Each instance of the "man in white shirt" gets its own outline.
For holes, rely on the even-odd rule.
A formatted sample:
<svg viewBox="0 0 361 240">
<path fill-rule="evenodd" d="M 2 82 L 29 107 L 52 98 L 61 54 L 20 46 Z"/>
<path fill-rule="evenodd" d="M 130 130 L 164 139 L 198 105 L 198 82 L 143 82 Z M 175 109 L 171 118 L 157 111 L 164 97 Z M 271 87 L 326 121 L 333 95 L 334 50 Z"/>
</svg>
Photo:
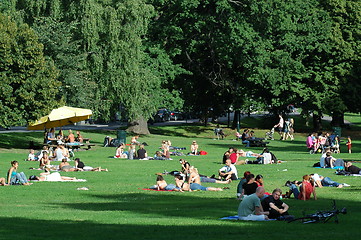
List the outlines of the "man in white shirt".
<svg viewBox="0 0 361 240">
<path fill-rule="evenodd" d="M 232 164 L 230 159 L 227 159 L 226 162 L 226 166 L 225 166 L 220 169 L 219 170 L 219 175 L 222 179 L 227 180 L 231 179 L 232 180 L 236 180 L 238 179 L 238 175 L 236 167 Z"/>
</svg>

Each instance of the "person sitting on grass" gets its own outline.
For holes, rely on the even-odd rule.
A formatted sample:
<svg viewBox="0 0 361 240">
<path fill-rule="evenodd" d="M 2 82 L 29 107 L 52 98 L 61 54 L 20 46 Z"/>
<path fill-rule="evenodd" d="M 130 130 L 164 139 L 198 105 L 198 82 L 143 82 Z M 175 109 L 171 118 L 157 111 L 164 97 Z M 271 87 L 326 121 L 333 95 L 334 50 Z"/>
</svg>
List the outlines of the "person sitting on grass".
<svg viewBox="0 0 361 240">
<path fill-rule="evenodd" d="M 233 153 L 235 149 L 233 148 L 235 147 L 229 147 L 229 148 L 223 155 L 223 159 L 222 163 L 225 164 L 227 159 L 229 159 L 231 154 Z"/>
<path fill-rule="evenodd" d="M 248 196 L 244 197 L 244 198 L 239 205 L 238 210 L 238 219 L 240 220 L 253 221 L 261 221 L 268 220 L 268 216 L 269 212 L 265 212 L 262 207 L 260 199 L 263 198 L 264 194 L 265 191 L 263 187 L 257 187 L 256 192 Z"/>
<path fill-rule="evenodd" d="M 255 181 L 255 177 L 254 174 L 250 174 L 246 176 L 246 182 L 242 185 L 243 191 L 241 195 L 241 196 L 245 196 L 250 195 L 256 192 L 257 187 L 258 189 L 258 185 Z"/>
<path fill-rule="evenodd" d="M 225 166 L 220 169 L 219 170 L 219 177 L 224 180 L 227 181 L 229 179 L 233 180 L 237 180 L 238 179 L 238 175 L 236 167 L 232 164 L 230 159 L 227 159 L 226 162 L 226 166 Z"/>
<path fill-rule="evenodd" d="M 188 175 L 186 174 L 190 174 L 190 168 L 191 166 L 189 162 L 184 159 L 180 159 L 179 161 L 182 167 L 181 173 L 182 171 L 182 173 Z"/>
<path fill-rule="evenodd" d="M 280 199 L 281 195 L 282 197 L 282 190 L 278 188 L 277 188 L 273 190 L 272 195 L 269 196 L 263 199 L 261 203 L 264 211 L 268 211 L 269 213 L 268 218 L 270 219 L 285 220 L 289 220 L 295 218 L 288 213 L 289 206 Z"/>
<path fill-rule="evenodd" d="M 314 182 L 309 175 L 305 175 L 304 174 L 302 183 L 300 187 L 300 195 L 299 193 L 298 198 L 299 200 L 303 200 L 305 201 L 310 199 L 312 192 L 314 200 L 317 200 L 315 187 Z"/>
<path fill-rule="evenodd" d="M 35 153 L 34 149 L 30 149 L 29 152 L 28 156 L 27 161 L 36 161 Z"/>
<path fill-rule="evenodd" d="M 198 152 L 199 146 L 196 141 L 193 141 L 190 147 L 191 152 L 190 155 L 199 155 L 199 150 Z"/>
<path fill-rule="evenodd" d="M 47 152 L 45 150 L 42 155 L 42 157 L 39 161 L 39 168 L 41 169 L 50 168 L 50 160 Z"/>
<path fill-rule="evenodd" d="M 341 159 L 337 159 L 333 157 L 331 152 L 330 151 L 326 153 L 326 156 L 324 160 L 325 162 L 325 168 L 344 167 L 344 161 Z"/>
<path fill-rule="evenodd" d="M 244 196 L 243 193 L 243 184 L 247 182 L 247 176 L 251 174 L 251 172 L 249 171 L 245 171 L 243 175 L 245 177 L 241 178 L 241 179 L 239 183 L 238 182 L 237 191 L 237 198 L 238 200 L 242 200 Z"/>
<path fill-rule="evenodd" d="M 161 151 L 156 151 L 154 156 L 153 159 L 156 160 L 167 160 L 166 156 L 165 158 Z"/>
<path fill-rule="evenodd" d="M 8 186 L 8 184 L 6 184 L 6 179 L 4 178 L 0 178 L 0 186 Z"/>
<path fill-rule="evenodd" d="M 17 170 L 19 165 L 18 161 L 11 161 L 11 166 L 7 174 L 7 183 L 10 185 L 30 185 L 32 184 L 28 182 L 27 178 L 23 172 L 17 173 Z"/>
<path fill-rule="evenodd" d="M 137 151 L 137 159 L 147 159 L 148 155 L 147 157 L 147 152 L 144 148 L 144 146 L 142 143 L 139 147 L 139 149 Z"/>
<path fill-rule="evenodd" d="M 116 148 L 116 153 L 114 157 L 115 158 L 128 158 L 128 156 L 124 151 L 125 145 L 124 143 L 120 143 L 117 149 Z"/>
<path fill-rule="evenodd" d="M 246 144 L 245 148 L 246 147 L 250 147 L 249 134 L 248 135 L 249 131 L 248 129 L 245 129 L 241 137 L 243 145 L 244 144 Z"/>
</svg>

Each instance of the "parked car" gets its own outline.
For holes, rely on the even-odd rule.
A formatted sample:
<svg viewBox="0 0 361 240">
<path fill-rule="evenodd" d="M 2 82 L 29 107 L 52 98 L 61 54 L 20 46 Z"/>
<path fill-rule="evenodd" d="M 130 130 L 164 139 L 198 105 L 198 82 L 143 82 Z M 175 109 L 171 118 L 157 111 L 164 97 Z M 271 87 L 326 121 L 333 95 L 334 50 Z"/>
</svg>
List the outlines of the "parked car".
<svg viewBox="0 0 361 240">
<path fill-rule="evenodd" d="M 183 114 L 182 112 L 172 111 L 170 113 L 170 120 L 175 120 L 173 121 L 182 120 L 183 118 Z"/>
<path fill-rule="evenodd" d="M 154 122 L 159 122 L 170 121 L 170 112 L 166 109 L 159 109 L 154 117 Z"/>
</svg>

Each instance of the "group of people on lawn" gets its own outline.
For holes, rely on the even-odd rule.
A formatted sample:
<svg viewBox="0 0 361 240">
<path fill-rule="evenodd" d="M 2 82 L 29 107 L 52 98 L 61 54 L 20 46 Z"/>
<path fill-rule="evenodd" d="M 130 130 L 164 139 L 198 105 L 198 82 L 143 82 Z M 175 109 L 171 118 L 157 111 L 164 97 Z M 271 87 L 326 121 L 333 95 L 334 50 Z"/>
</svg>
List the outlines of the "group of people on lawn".
<svg viewBox="0 0 361 240">
<path fill-rule="evenodd" d="M 270 219 L 285 220 L 289 220 L 294 217 L 288 214 L 289 206 L 280 199 L 285 198 L 290 198 L 293 193 L 295 199 L 307 201 L 313 196 L 313 200 L 317 200 L 316 187 L 320 188 L 325 187 L 333 187 L 340 188 L 350 185 L 346 184 L 342 184 L 332 180 L 328 177 L 320 175 L 316 173 L 308 175 L 304 175 L 302 181 L 287 182 L 285 186 L 289 186 L 289 191 L 283 194 L 281 188 L 276 188 L 270 193 L 265 193 L 263 178 L 261 174 L 255 175 L 246 170 L 237 187 L 237 197 L 241 202 L 238 209 L 238 218 L 241 220 L 265 220 Z M 198 169 L 190 165 L 185 159 L 179 159 L 183 170 L 179 171 L 166 172 L 157 176 L 156 185 L 150 187 L 158 190 L 181 191 L 192 191 L 196 190 L 209 191 L 221 191 L 225 188 L 207 187 L 201 185 L 202 182 L 208 182 L 226 184 L 239 179 L 236 166 L 238 161 L 231 157 L 234 149 L 230 148 L 223 156 L 223 160 L 224 166 L 218 170 L 218 176 L 214 175 L 210 177 L 199 174 Z M 345 162 L 344 165 L 346 170 L 361 174 L 361 169 L 355 166 L 350 162 Z M 174 175 L 175 180 L 175 184 L 167 184 L 163 177 L 166 174 Z M 254 158 L 260 156 L 254 153 Z M 334 162 L 327 159 L 326 162 Z M 235 153 L 240 154 L 236 149 Z"/>
<path fill-rule="evenodd" d="M 197 169 L 184 159 L 180 159 L 181 171 L 166 172 L 162 174 L 157 174 L 156 185 L 152 186 L 151 189 L 174 191 L 222 191 L 229 188 L 209 187 L 202 186 L 202 183 L 210 183 L 227 184 L 239 179 L 236 165 L 240 164 L 239 157 L 254 157 L 258 159 L 264 158 L 264 154 L 270 154 L 270 150 L 266 149 L 260 154 L 229 148 L 223 156 L 223 162 L 225 165 L 218 170 L 217 176 L 214 175 L 210 177 L 200 174 Z M 238 208 L 238 218 L 241 220 L 260 220 L 275 219 L 282 220 L 292 218 L 288 212 L 289 206 L 281 200 L 282 190 L 278 188 L 274 189 L 271 194 L 265 192 L 263 180 L 263 176 L 259 174 L 255 175 L 248 171 L 245 171 L 237 186 L 237 197 L 241 202 Z M 79 158 L 75 159 L 75 168 L 68 163 L 69 153 L 62 143 L 59 143 L 57 148 L 49 158 L 50 151 L 45 147 L 37 157 L 39 164 L 39 168 L 47 170 L 38 177 L 38 181 L 45 181 L 52 176 L 50 172 L 51 168 L 50 159 L 61 160 L 58 169 L 64 172 L 89 170 L 96 171 L 107 171 L 107 169 L 97 168 L 87 168 Z M 340 188 L 346 186 L 346 184 L 341 184 L 331 180 L 329 177 L 324 177 L 317 174 L 311 174 L 309 175 L 304 175 L 302 181 L 286 182 L 290 190 L 282 196 L 287 199 L 293 194 L 296 199 L 305 200 L 309 200 L 313 194 L 313 199 L 317 200 L 316 191 L 316 187 L 332 186 Z M 144 148 L 144 144 L 138 142 L 137 137 L 133 137 L 128 152 L 124 152 L 125 144 L 121 144 L 116 151 L 116 156 L 119 157 L 126 155 L 128 159 L 132 159 L 136 158 L 143 159 L 147 158 L 147 152 Z M 0 178 L 0 185 L 14 184 L 31 185 L 23 172 L 17 172 L 19 164 L 17 161 L 11 161 L 11 167 L 8 172 L 7 178 Z M 331 152 L 326 150 L 320 160 L 320 164 L 325 167 L 333 167 L 338 164 L 342 164 L 346 170 L 356 174 L 361 174 L 361 169 L 353 165 L 349 162 L 341 162 L 331 156 Z M 160 148 L 161 156 L 170 159 L 169 151 L 171 147 L 171 142 L 167 140 L 163 140 Z M 191 145 L 191 153 L 197 155 L 199 146 L 196 141 L 193 141 Z M 174 183 L 168 185 L 163 176 L 167 174 L 174 175 Z M 36 160 L 34 150 L 31 150 L 29 155 L 28 160 Z M 74 141 L 71 132 L 67 138 L 70 141 Z M 70 180 L 75 178 L 62 177 L 59 179 Z M 135 151 L 137 145 L 139 149 Z"/>
</svg>

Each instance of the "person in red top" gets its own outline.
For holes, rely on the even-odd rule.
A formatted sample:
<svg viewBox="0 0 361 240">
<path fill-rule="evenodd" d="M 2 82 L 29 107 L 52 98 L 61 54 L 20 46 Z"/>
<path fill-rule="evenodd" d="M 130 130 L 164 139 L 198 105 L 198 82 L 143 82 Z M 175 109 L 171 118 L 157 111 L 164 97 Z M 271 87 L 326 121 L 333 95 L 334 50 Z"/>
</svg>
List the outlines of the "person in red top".
<svg viewBox="0 0 361 240">
<path fill-rule="evenodd" d="M 238 149 L 233 149 L 233 152 L 230 153 L 229 158 L 230 159 L 232 164 L 236 164 L 238 160 L 239 156 L 239 154 L 237 150 Z"/>
<path fill-rule="evenodd" d="M 346 145 L 347 145 L 348 151 L 351 155 L 352 151 L 352 149 L 351 151 L 352 147 L 352 142 L 350 136 L 348 136 Z"/>
<path fill-rule="evenodd" d="M 299 193 L 298 198 L 299 200 L 303 200 L 305 201 L 310 199 L 312 192 L 314 200 L 317 200 L 315 187 L 313 183 L 313 182 L 310 181 L 310 176 L 308 175 L 304 175 L 303 178 L 302 184 L 300 187 L 300 195 Z"/>
</svg>

